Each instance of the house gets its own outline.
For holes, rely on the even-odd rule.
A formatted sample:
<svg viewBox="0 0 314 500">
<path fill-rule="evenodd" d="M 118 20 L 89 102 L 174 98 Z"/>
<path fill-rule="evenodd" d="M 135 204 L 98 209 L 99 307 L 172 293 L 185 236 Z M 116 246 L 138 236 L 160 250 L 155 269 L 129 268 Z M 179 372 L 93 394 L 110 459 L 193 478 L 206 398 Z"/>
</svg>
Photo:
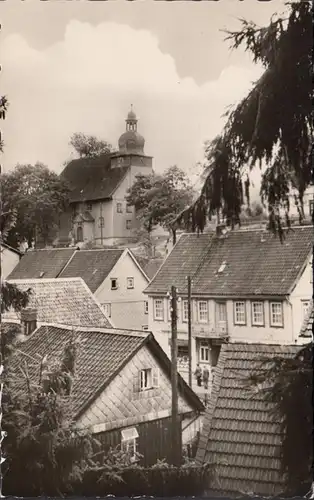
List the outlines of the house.
<svg viewBox="0 0 314 500">
<path fill-rule="evenodd" d="M 298 334 L 310 303 L 313 286 L 313 276 L 311 266 L 313 242 L 313 226 L 297 226 L 286 232 L 283 243 L 272 233 L 263 229 L 236 230 L 225 232 L 213 232 L 205 234 L 183 234 L 145 291 L 149 302 L 149 328 L 165 351 L 170 355 L 170 302 L 168 296 L 172 285 L 177 286 L 178 302 L 178 352 L 181 373 L 187 377 L 188 310 L 187 293 L 187 275 L 192 277 L 192 366 L 194 371 L 197 361 L 204 365 L 216 366 L 221 346 L 226 340 L 234 341 L 282 344 L 293 344 L 299 341 Z"/>
<path fill-rule="evenodd" d="M 81 278 L 65 278 L 61 279 L 35 279 L 13 280 L 7 282 L 15 285 L 22 291 L 32 290 L 26 309 L 19 313 L 12 310 L 5 313 L 1 317 L 6 321 L 21 321 L 25 324 L 32 324 L 31 329 L 33 330 L 36 326 L 46 322 L 61 322 L 72 327 L 84 326 L 93 327 L 113 327 L 101 306 L 85 283 Z"/>
<path fill-rule="evenodd" d="M 1 247 L 1 275 L 2 279 L 6 279 L 7 277 L 13 270 L 18 264 L 20 259 L 22 255 L 18 250 L 2 242 Z"/>
<path fill-rule="evenodd" d="M 222 345 L 215 378 L 210 403 L 205 413 L 203 427 L 200 438 L 196 458 L 197 465 L 207 462 L 215 464 L 215 476 L 207 495 L 231 497 L 243 495 L 273 497 L 281 494 L 284 489 L 284 480 L 279 469 L 281 465 L 279 456 L 282 436 L 279 418 L 273 416 L 272 412 L 274 408 L 273 403 L 265 401 L 265 395 L 260 392 L 258 387 L 249 382 L 249 376 L 254 374 L 258 370 L 268 369 L 270 365 L 261 367 L 261 360 L 265 358 L 272 359 L 276 357 L 287 358 L 295 356 L 301 348 L 299 346 L 252 343 L 243 343 L 237 342 Z"/>
<path fill-rule="evenodd" d="M 314 183 L 311 183 L 307 188 L 303 196 L 303 202 L 304 214 L 305 220 L 313 220 L 314 204 Z M 292 191 L 289 196 L 290 208 L 290 213 L 293 218 L 298 216 L 298 209 L 295 203 L 295 197 L 298 193 Z"/>
<path fill-rule="evenodd" d="M 129 451 L 136 460 L 135 451 L 143 455 L 142 463 L 149 465 L 165 458 L 169 461 L 171 448 L 171 363 L 151 333 L 126 330 L 86 328 L 79 328 L 74 332 L 69 326 L 59 325 L 42 325 L 20 346 L 18 354 L 14 354 L 11 363 L 12 368 L 19 366 L 23 359 L 40 358 L 47 356 L 48 362 L 59 359 L 65 345 L 74 335 L 84 347 L 79 347 L 71 396 L 73 415 L 78 428 L 89 428 L 103 444 L 104 449 L 117 446 Z M 204 408 L 198 397 L 179 376 L 179 393 L 178 406 L 182 429 L 181 438 L 184 445 L 191 441 L 200 429 L 201 415 Z M 32 380 L 37 380 L 39 367 L 30 362 L 29 373 Z M 186 431 L 189 426 L 192 433 Z"/>
<path fill-rule="evenodd" d="M 137 174 L 152 174 L 152 158 L 144 153 L 145 140 L 137 131 L 138 120 L 132 108 L 126 118 L 126 130 L 119 139 L 119 151 L 109 154 L 104 154 L 96 158 L 82 158 L 73 160 L 66 166 L 61 175 L 68 183 L 71 189 L 70 198 L 71 211 L 60 218 L 58 242 L 66 245 L 72 240 L 76 243 L 92 242 L 100 246 L 107 245 L 127 240 L 134 236 L 134 231 L 138 228 L 138 224 L 133 207 L 126 203 L 127 192 L 134 182 Z"/>
<path fill-rule="evenodd" d="M 306 342 L 306 339 L 313 339 L 314 327 L 314 306 L 313 301 L 311 301 L 306 316 L 302 325 L 299 337 L 305 340 Z"/>
<path fill-rule="evenodd" d="M 44 249 L 27 252 L 8 279 L 43 278 L 82 278 L 115 326 L 119 328 L 148 329 L 148 319 L 147 298 L 143 291 L 149 283 L 149 279 L 131 250 L 123 249 L 106 248 L 95 250 L 56 249 L 49 250 Z"/>
</svg>

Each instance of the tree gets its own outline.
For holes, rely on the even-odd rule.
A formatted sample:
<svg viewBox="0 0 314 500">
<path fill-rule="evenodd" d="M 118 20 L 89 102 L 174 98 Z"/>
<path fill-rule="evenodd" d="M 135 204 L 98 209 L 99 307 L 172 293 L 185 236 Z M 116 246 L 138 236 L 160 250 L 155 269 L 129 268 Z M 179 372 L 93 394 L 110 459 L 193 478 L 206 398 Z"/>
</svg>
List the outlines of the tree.
<svg viewBox="0 0 314 500">
<path fill-rule="evenodd" d="M 313 386 L 313 346 L 311 342 L 301 349 L 296 356 L 290 359 L 277 357 L 271 360 L 267 359 L 261 360 L 261 370 L 250 377 L 250 383 L 255 384 L 265 384 L 265 388 L 262 392 L 266 401 L 274 403 L 273 415 L 276 421 L 281 423 L 281 430 L 283 437 L 281 449 L 281 470 L 287 481 L 286 486 L 288 495 L 304 495 L 310 488 L 313 476 Z"/>
<path fill-rule="evenodd" d="M 311 180 L 311 139 L 313 131 L 312 114 L 312 83 L 311 79 L 312 27 L 311 4 L 307 2 L 289 3 L 287 17 L 272 19 L 268 27 L 259 28 L 253 23 L 242 20 L 242 30 L 235 32 L 227 32 L 227 38 L 235 49 L 242 44 L 253 56 L 253 61 L 263 64 L 264 72 L 247 96 L 235 107 L 226 114 L 227 121 L 221 135 L 212 142 L 206 151 L 210 168 L 199 197 L 194 204 L 182 213 L 178 221 L 195 230 L 203 231 L 208 217 L 219 209 L 232 227 L 238 222 L 245 195 L 249 204 L 250 175 L 253 170 L 264 163 L 266 167 L 262 175 L 261 196 L 264 205 L 268 208 L 270 229 L 283 236 L 282 226 L 284 221 L 289 227 L 290 194 L 293 193 L 295 202 L 298 208 L 300 221 L 304 215 L 303 206 L 303 195 Z"/>
<path fill-rule="evenodd" d="M 57 228 L 60 214 L 67 208 L 69 200 L 69 189 L 65 182 L 56 173 L 52 172 L 44 165 L 39 162 L 34 165 L 17 165 L 13 171 L 1 175 L 1 187 L 2 205 L 1 230 L 8 225 L 8 218 L 11 218 L 11 226 L 8 232 L 6 241 L 15 248 L 20 240 L 25 239 L 30 243 L 34 239 L 41 237 L 46 243 L 53 230 Z"/>
<path fill-rule="evenodd" d="M 85 158 L 83 157 L 93 158 L 105 153 L 109 154 L 112 150 L 112 145 L 107 142 L 107 141 L 99 139 L 92 135 L 86 135 L 82 133 L 74 133 L 71 138 L 69 143 L 74 149 L 79 158 Z"/>
<path fill-rule="evenodd" d="M 144 229 L 150 234 L 158 224 L 172 232 L 172 222 L 179 213 L 191 203 L 194 195 L 193 189 L 186 174 L 181 169 L 176 166 L 172 166 L 166 170 L 164 174 L 138 175 L 128 194 L 127 201 L 129 204 L 134 206 L 138 217 Z"/>
</svg>

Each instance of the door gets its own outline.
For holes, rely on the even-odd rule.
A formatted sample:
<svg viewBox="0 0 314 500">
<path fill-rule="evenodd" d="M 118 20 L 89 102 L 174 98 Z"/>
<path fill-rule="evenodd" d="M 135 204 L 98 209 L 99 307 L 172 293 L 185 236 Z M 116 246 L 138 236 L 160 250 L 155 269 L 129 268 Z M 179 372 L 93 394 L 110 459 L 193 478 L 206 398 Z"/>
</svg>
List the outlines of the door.
<svg viewBox="0 0 314 500">
<path fill-rule="evenodd" d="M 77 240 L 78 242 L 82 242 L 83 240 L 83 230 L 82 226 L 78 226 L 77 231 Z"/>
</svg>

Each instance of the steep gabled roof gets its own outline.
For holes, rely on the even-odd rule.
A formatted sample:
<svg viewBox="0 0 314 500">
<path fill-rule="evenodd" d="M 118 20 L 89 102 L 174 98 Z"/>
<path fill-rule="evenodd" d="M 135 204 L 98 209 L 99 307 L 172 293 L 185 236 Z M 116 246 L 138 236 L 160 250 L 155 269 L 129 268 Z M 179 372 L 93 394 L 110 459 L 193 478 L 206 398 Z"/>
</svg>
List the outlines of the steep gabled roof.
<svg viewBox="0 0 314 500">
<path fill-rule="evenodd" d="M 117 329 L 78 329 L 74 331 L 62 325 L 45 325 L 38 328 L 20 348 L 11 363 L 12 367 L 17 367 L 24 355 L 29 359 L 39 359 L 47 355 L 49 359 L 53 356 L 59 357 L 66 343 L 74 333 L 78 336 L 83 345 L 78 354 L 76 371 L 71 398 L 73 402 L 74 413 L 77 417 L 90 405 L 121 370 L 128 361 L 132 359 L 139 349 L 145 344 L 154 351 L 166 368 L 169 376 L 171 372 L 168 359 L 151 333 Z M 203 410 L 203 405 L 196 395 L 183 381 L 181 387 L 187 398 L 197 410 Z M 31 363 L 29 369 L 30 378 L 37 379 L 39 367 Z M 164 360 L 165 355 L 168 361 Z"/>
<path fill-rule="evenodd" d="M 248 379 L 250 375 L 261 370 L 261 362 L 263 358 L 292 357 L 303 347 L 258 344 L 230 343 L 222 346 L 214 377 L 214 384 L 208 408 L 205 413 L 204 421 L 197 454 L 197 463 L 211 462 L 216 464 L 216 478 L 211 487 L 212 491 L 226 496 L 242 493 L 270 496 L 277 495 L 283 490 L 283 479 L 280 473 L 280 465 L 279 454 L 281 439 L 280 422 L 272 416 L 273 404 L 265 401 L 264 396 L 251 386 Z"/>
<path fill-rule="evenodd" d="M 125 167 L 111 168 L 110 154 L 103 154 L 96 158 L 83 158 L 72 160 L 64 169 L 61 175 L 68 183 L 71 189 L 70 202 L 81 202 L 98 200 L 103 199 L 110 199 L 112 195 L 128 171 L 129 167 Z"/>
<path fill-rule="evenodd" d="M 228 232 L 224 237 L 217 237 L 214 233 L 198 235 L 194 234 L 184 234 L 179 240 L 155 277 L 144 292 L 150 294 L 159 293 L 163 294 L 170 290 L 171 285 L 177 286 L 179 293 L 187 293 L 187 284 L 186 275 L 192 275 L 192 294 L 216 296 L 259 296 L 263 295 L 278 296 L 288 295 L 302 272 L 309 258 L 313 245 L 313 226 L 302 226 L 286 231 L 283 243 L 273 233 L 261 229 L 255 230 L 237 230 Z"/>
<path fill-rule="evenodd" d="M 68 278 L 81 277 L 93 293 L 98 289 L 108 275 L 123 253 L 123 249 L 109 249 L 93 250 L 81 250 L 76 252 L 75 254 L 60 274 L 58 278 Z"/>
<path fill-rule="evenodd" d="M 64 279 L 49 279 L 27 280 L 10 280 L 9 282 L 16 285 L 22 291 L 32 290 L 28 303 L 28 307 L 36 309 L 38 322 L 62 323 L 71 326 L 104 327 L 112 327 L 102 308 L 85 283 L 81 278 L 66 278 Z M 13 311 L 3 314 L 6 319 L 17 318 L 17 314 Z"/>
<path fill-rule="evenodd" d="M 62 270 L 74 253 L 76 249 L 70 249 L 55 249 L 29 250 L 20 260 L 18 264 L 8 277 L 7 279 L 36 279 L 42 277 L 46 279 L 56 278 Z"/>
</svg>

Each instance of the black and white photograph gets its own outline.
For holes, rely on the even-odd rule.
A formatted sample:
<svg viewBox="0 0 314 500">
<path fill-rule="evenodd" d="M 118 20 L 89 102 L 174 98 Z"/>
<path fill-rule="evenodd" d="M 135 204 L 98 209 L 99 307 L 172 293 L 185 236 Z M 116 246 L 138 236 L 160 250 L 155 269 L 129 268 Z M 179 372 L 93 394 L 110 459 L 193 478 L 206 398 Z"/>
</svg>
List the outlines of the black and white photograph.
<svg viewBox="0 0 314 500">
<path fill-rule="evenodd" d="M 107 497 L 300 498 L 313 499 L 313 342 L 314 294 L 313 281 L 314 208 L 312 48 L 312 4 L 308 1 L 169 1 L 163 0 L 67 1 L 11 0 L 0 2 L 0 199 L 1 233 L 0 435 L 0 497 Z"/>
</svg>

